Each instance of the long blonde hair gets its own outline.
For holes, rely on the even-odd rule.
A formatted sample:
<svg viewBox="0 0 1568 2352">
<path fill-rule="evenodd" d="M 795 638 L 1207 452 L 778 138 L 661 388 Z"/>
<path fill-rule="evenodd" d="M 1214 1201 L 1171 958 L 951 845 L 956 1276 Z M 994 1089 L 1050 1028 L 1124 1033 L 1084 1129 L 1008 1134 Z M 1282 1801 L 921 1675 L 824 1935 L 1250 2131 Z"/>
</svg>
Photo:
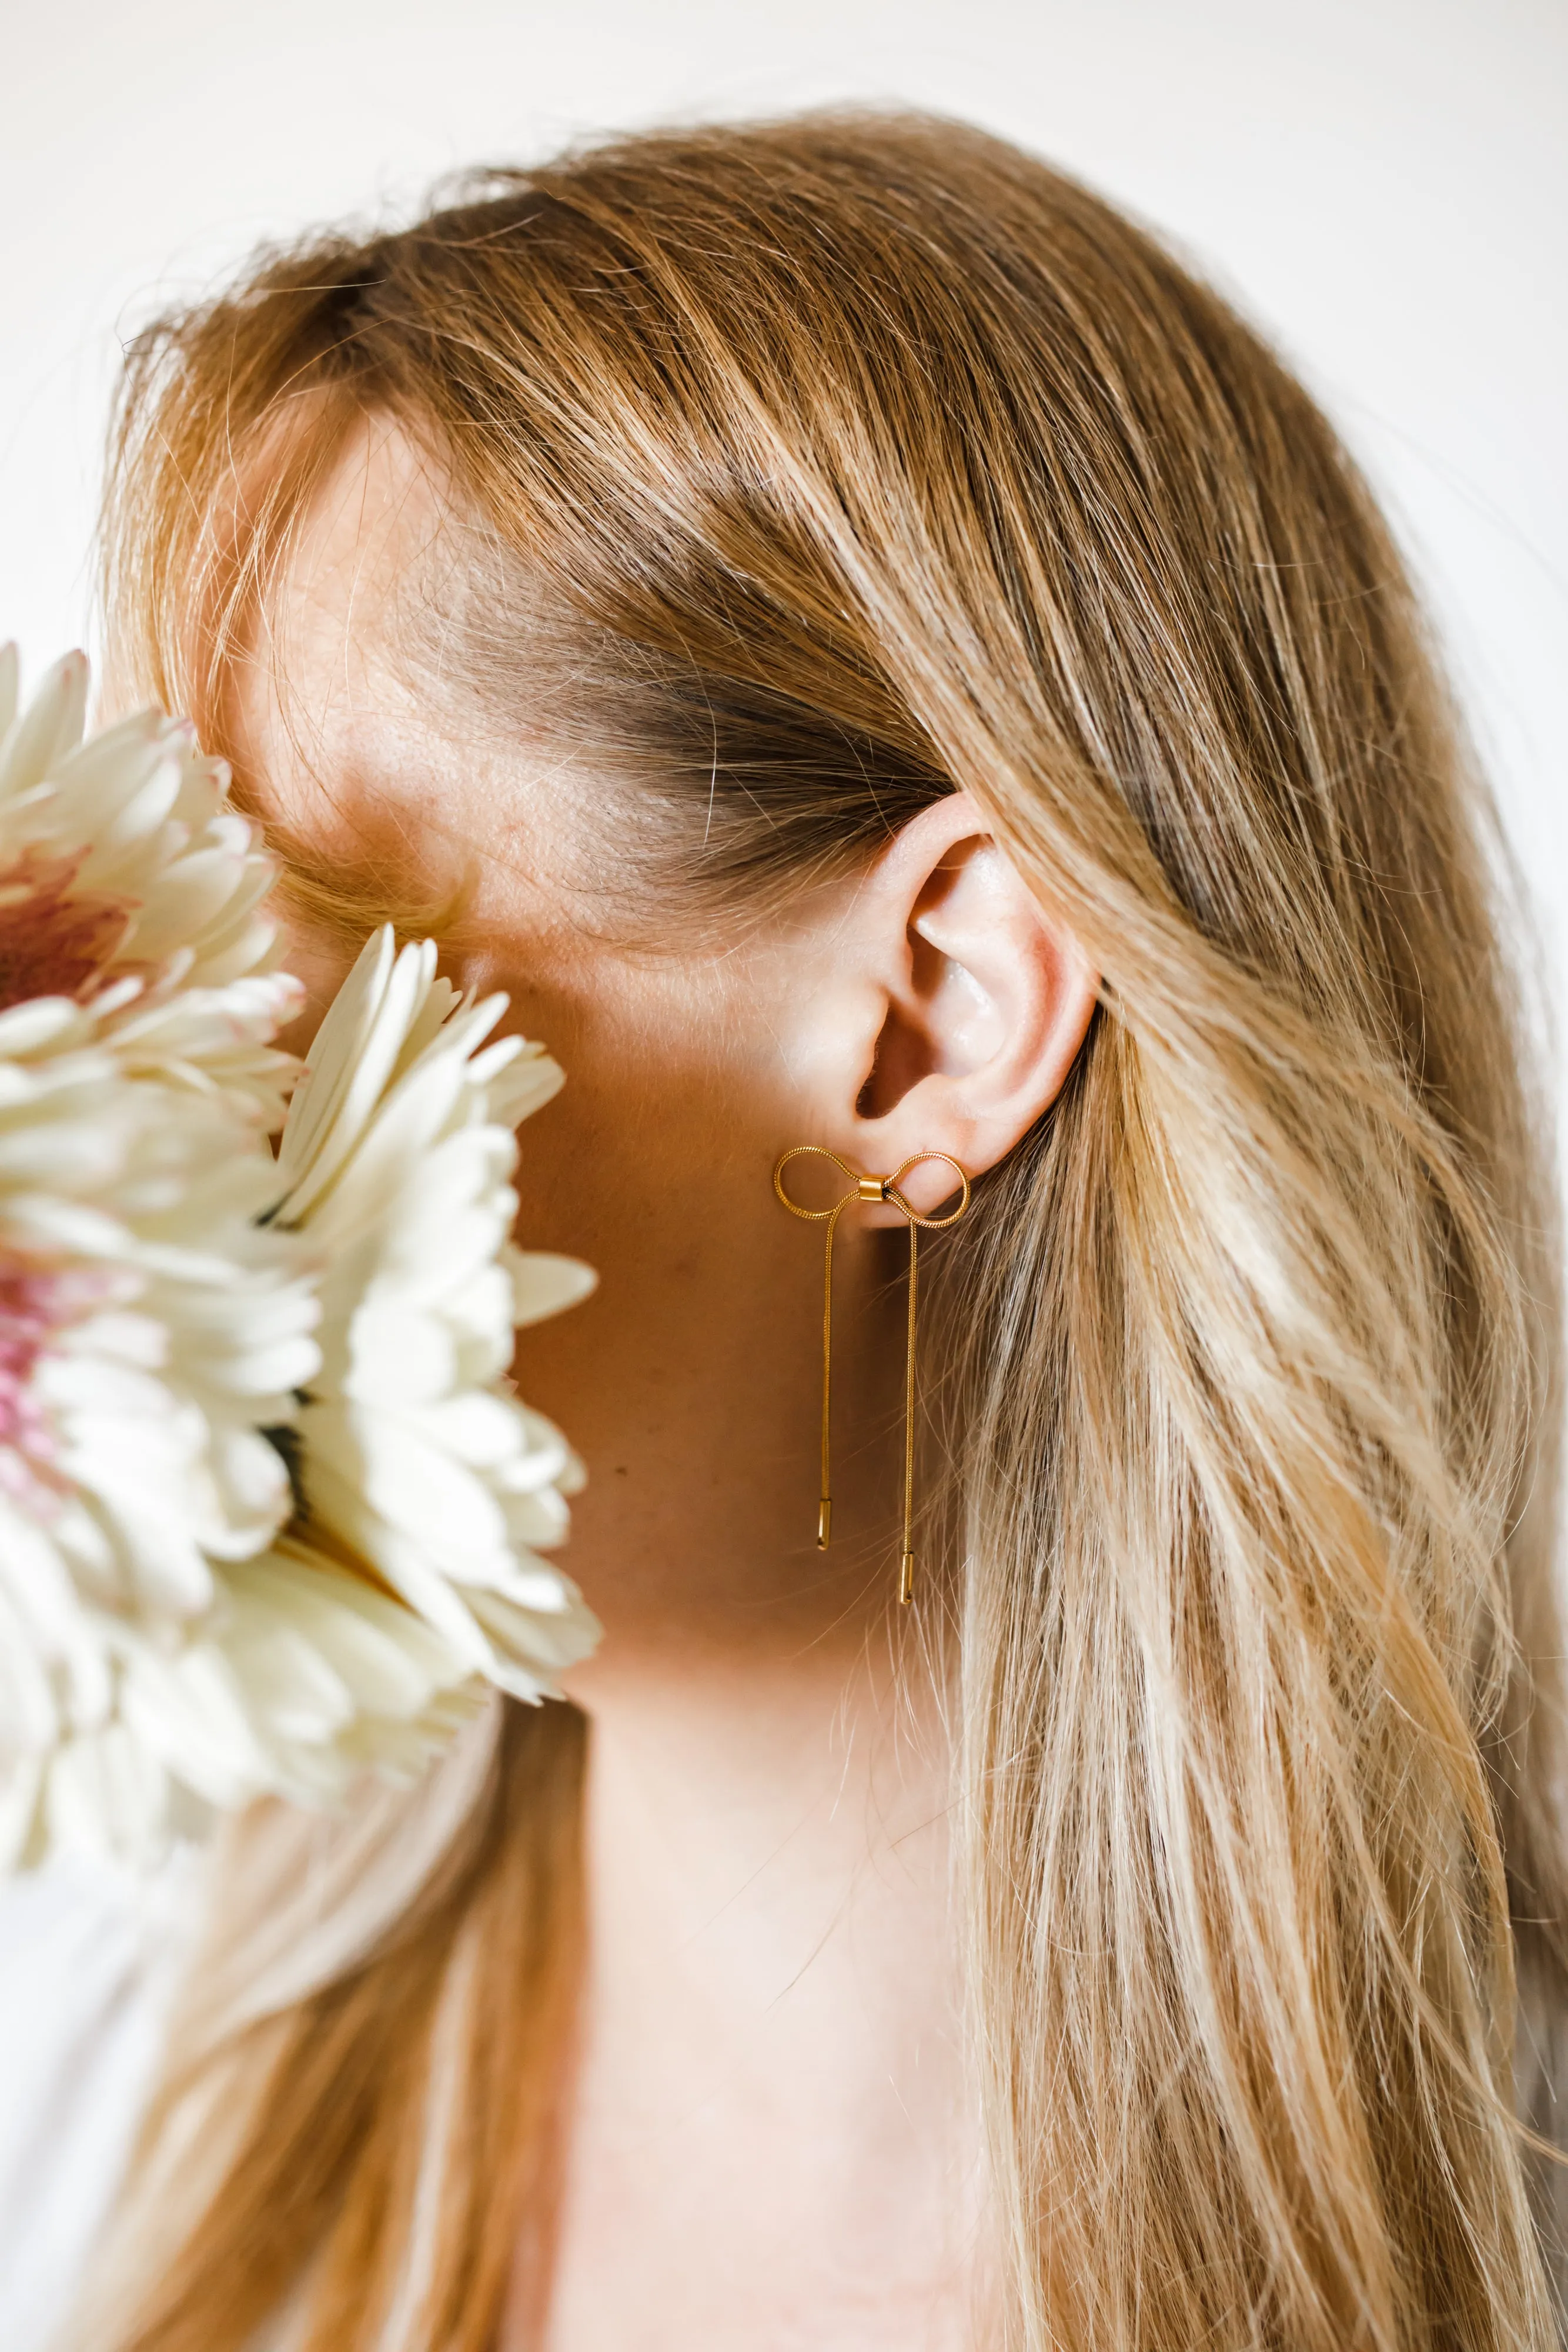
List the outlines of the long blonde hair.
<svg viewBox="0 0 1568 2352">
<path fill-rule="evenodd" d="M 1552 1538 L 1557 1342 L 1553 1194 L 1503 937 L 1518 922 L 1490 803 L 1466 760 L 1397 553 L 1346 456 L 1301 388 L 1225 305 L 1103 201 L 1002 142 L 925 118 L 828 116 L 637 138 L 477 182 L 410 229 L 264 256 L 230 292 L 144 337 L 131 356 L 110 522 L 112 609 L 125 667 L 222 740 L 225 671 L 317 487 L 367 414 L 396 420 L 442 473 L 463 591 L 440 616 L 442 689 L 560 729 L 640 810 L 630 902 L 731 911 L 870 855 L 904 816 L 957 785 L 974 794 L 1017 866 L 1104 975 L 1095 1024 L 1058 1106 L 980 1192 L 946 1266 L 967 1977 L 1007 2289 L 991 2340 L 1030 2352 L 1486 2352 L 1553 2340 L 1522 2111 L 1540 2124 L 1564 1946 Z M 488 1727 L 416 1800 L 437 1828 L 408 1845 L 389 1797 L 326 1829 L 268 1811 L 236 1832 L 210 1953 L 130 2191 L 123 2268 L 97 2352 L 235 2352 L 288 2293 L 311 2352 L 488 2352 L 518 2243 L 547 2298 L 549 2203 L 580 1931 L 580 1718 L 558 1707 Z M 255 1887 L 291 1885 L 317 1925 L 293 1969 L 269 1974 Z M 1514 2079 L 1518 1981 L 1537 2018 Z"/>
</svg>

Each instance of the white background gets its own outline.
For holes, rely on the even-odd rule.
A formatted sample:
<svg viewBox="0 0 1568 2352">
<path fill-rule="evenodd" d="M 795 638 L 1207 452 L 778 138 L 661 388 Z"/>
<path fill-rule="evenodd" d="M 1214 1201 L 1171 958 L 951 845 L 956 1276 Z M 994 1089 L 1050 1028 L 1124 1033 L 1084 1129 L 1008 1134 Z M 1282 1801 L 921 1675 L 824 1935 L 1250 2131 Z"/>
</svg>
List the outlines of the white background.
<svg viewBox="0 0 1568 2352">
<path fill-rule="evenodd" d="M 1568 967 L 1568 722 L 1563 649 L 1568 632 L 1568 471 L 1563 449 L 1568 371 L 1568 0 L 0 0 L 0 634 L 20 637 L 29 670 L 90 632 L 89 545 L 100 439 L 119 341 L 165 299 L 197 292 L 249 245 L 326 215 L 407 210 L 434 176 L 467 161 L 530 156 L 582 132 L 694 114 L 758 113 L 850 95 L 910 100 L 971 116 L 1061 161 L 1167 231 L 1275 337 L 1326 404 L 1385 492 L 1434 600 L 1458 675 L 1537 896 L 1560 998 Z"/>
</svg>

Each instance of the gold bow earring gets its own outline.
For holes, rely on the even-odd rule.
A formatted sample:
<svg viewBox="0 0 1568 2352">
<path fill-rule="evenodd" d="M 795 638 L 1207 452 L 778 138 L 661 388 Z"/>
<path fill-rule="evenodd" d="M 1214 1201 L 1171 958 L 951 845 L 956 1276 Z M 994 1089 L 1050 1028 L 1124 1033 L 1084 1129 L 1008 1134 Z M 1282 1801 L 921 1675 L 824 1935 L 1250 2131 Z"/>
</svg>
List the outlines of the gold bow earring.
<svg viewBox="0 0 1568 2352">
<path fill-rule="evenodd" d="M 915 1340 L 918 1230 L 941 1230 L 956 1223 L 970 1206 L 970 1181 L 961 1165 L 945 1151 L 922 1151 L 912 1155 L 890 1176 L 863 1175 L 826 1147 L 807 1144 L 789 1149 L 781 1155 L 773 1171 L 773 1187 L 781 1205 L 801 1220 L 825 1223 L 822 1391 L 818 1548 L 826 1549 L 830 1541 L 831 1512 L 830 1462 L 831 1370 L 833 1242 L 839 1217 L 852 1202 L 891 1203 L 906 1218 L 910 1243 L 905 1381 L 905 1445 L 903 1545 L 899 1583 L 899 1602 L 907 1604 L 913 1596 L 915 1564 L 912 1538 L 915 1409 Z M 784 1171 L 790 1162 L 803 1156 L 820 1156 L 832 1162 L 855 1186 L 829 1208 L 813 1211 L 794 1202 L 784 1187 Z M 953 1169 L 962 1189 L 958 1206 L 945 1217 L 923 1216 L 913 1208 L 901 1189 L 902 1181 L 915 1165 L 940 1160 Z"/>
</svg>

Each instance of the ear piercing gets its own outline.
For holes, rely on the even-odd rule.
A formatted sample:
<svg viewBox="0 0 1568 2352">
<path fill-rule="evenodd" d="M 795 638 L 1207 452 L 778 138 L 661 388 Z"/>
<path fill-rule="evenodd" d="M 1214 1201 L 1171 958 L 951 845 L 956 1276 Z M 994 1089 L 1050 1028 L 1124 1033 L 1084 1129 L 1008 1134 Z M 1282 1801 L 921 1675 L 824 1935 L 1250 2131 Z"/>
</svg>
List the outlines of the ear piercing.
<svg viewBox="0 0 1568 2352">
<path fill-rule="evenodd" d="M 821 1484 L 817 1543 L 825 1549 L 831 1538 L 831 1371 L 833 1239 L 840 1216 L 852 1202 L 890 1203 L 904 1216 L 909 1233 L 905 1384 L 905 1443 L 903 1541 L 899 1579 L 899 1602 L 908 1604 L 913 1595 L 915 1561 L 912 1543 L 916 1378 L 915 1352 L 918 1230 L 942 1230 L 961 1219 L 970 1204 L 970 1180 L 958 1162 L 944 1151 L 915 1152 L 889 1176 L 863 1175 L 826 1147 L 809 1144 L 790 1148 L 781 1155 L 773 1171 L 773 1187 L 781 1205 L 803 1221 L 825 1223 Z M 783 1181 L 785 1168 L 801 1156 L 822 1156 L 841 1171 L 854 1186 L 828 1209 L 812 1211 L 800 1206 L 789 1197 Z M 914 1209 L 901 1189 L 903 1180 L 915 1166 L 937 1160 L 952 1169 L 962 1190 L 958 1206 L 946 1216 L 923 1216 Z"/>
</svg>

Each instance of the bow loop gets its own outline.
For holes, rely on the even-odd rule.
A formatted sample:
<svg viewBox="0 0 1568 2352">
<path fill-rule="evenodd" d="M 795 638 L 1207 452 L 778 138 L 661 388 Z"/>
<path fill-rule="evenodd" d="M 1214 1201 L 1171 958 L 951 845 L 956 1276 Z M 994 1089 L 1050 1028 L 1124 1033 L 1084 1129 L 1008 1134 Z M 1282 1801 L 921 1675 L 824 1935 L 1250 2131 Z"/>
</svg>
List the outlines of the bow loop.
<svg viewBox="0 0 1568 2352">
<path fill-rule="evenodd" d="M 924 1150 L 909 1156 L 890 1176 L 862 1173 L 828 1147 L 808 1144 L 791 1148 L 781 1155 L 773 1171 L 773 1188 L 782 1205 L 797 1217 L 809 1222 L 831 1222 L 851 1203 L 892 1204 L 913 1224 L 927 1230 L 942 1230 L 960 1220 L 970 1202 L 970 1180 L 959 1162 L 946 1151 Z M 784 1184 L 784 1171 L 791 1161 L 805 1157 L 821 1157 L 841 1171 L 854 1188 L 823 1209 L 810 1209 L 791 1198 Z M 918 1213 L 903 1191 L 903 1181 L 912 1169 L 937 1160 L 952 1170 L 961 1194 L 957 1207 L 944 1216 Z"/>
</svg>

